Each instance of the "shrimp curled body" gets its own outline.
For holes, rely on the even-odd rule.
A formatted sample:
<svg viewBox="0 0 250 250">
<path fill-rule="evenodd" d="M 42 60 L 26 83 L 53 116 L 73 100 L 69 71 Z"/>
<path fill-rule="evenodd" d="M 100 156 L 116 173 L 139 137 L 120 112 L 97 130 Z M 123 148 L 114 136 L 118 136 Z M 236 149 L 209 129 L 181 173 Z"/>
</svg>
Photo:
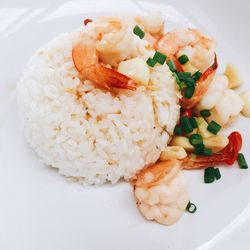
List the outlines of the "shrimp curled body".
<svg viewBox="0 0 250 250">
<path fill-rule="evenodd" d="M 177 160 L 172 160 L 155 164 L 143 170 L 137 175 L 137 179 L 134 186 L 135 197 L 137 202 L 138 207 L 142 214 L 149 220 L 154 220 L 161 224 L 170 225 L 176 222 L 180 218 L 186 207 L 189 201 L 189 197 L 187 191 L 186 180 L 181 170 L 181 163 Z"/>
</svg>

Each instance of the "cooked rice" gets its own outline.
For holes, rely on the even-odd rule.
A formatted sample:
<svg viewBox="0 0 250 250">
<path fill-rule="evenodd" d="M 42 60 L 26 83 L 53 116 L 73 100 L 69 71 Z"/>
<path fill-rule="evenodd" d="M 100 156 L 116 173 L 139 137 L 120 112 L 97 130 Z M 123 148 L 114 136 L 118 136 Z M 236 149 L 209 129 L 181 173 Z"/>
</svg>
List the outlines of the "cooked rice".
<svg viewBox="0 0 250 250">
<path fill-rule="evenodd" d="M 151 74 L 151 80 L 157 86 L 156 90 L 148 90 L 142 86 L 135 91 L 120 90 L 116 96 L 95 87 L 90 80 L 81 83 L 71 57 L 72 46 L 76 43 L 80 35 L 80 31 L 75 31 L 58 37 L 39 49 L 31 58 L 18 85 L 18 106 L 26 138 L 30 145 L 45 164 L 57 168 L 62 175 L 76 178 L 80 181 L 90 184 L 101 184 L 108 181 L 115 183 L 121 178 L 127 180 L 134 176 L 136 172 L 148 164 L 153 163 L 159 158 L 161 152 L 167 144 L 179 115 L 174 79 L 166 66 L 156 66 Z"/>
</svg>

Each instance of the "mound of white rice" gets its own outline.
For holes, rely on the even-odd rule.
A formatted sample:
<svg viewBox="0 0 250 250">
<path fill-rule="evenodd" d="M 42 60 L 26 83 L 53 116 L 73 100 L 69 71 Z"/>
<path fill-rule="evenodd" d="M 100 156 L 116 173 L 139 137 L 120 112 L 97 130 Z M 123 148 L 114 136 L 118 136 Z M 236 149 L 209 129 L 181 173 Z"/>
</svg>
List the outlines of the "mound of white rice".
<svg viewBox="0 0 250 250">
<path fill-rule="evenodd" d="M 18 106 L 26 138 L 30 145 L 45 164 L 58 168 L 60 174 L 69 177 L 76 177 L 79 181 L 90 184 L 101 184 L 107 181 L 114 183 L 123 178 L 127 180 L 134 176 L 136 172 L 148 164 L 155 162 L 166 145 L 179 117 L 179 110 L 174 81 L 167 67 L 156 66 L 151 76 L 151 81 L 160 83 L 161 88 L 153 91 L 146 90 L 144 86 L 138 87 L 136 91 L 119 90 L 119 94 L 115 96 L 96 87 L 89 81 L 81 82 L 78 78 L 78 73 L 75 69 L 71 55 L 72 47 L 79 37 L 79 31 L 61 35 L 38 50 L 31 58 L 18 85 Z"/>
</svg>

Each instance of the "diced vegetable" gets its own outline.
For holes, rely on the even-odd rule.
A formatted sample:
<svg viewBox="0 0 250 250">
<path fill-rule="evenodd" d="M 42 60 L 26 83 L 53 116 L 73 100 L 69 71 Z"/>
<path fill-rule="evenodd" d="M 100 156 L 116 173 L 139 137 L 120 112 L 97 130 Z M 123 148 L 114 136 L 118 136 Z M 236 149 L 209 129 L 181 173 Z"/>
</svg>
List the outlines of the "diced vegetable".
<svg viewBox="0 0 250 250">
<path fill-rule="evenodd" d="M 199 144 L 201 145 L 197 145 L 194 149 L 193 153 L 197 155 L 203 155 L 205 147 L 204 144 Z"/>
<path fill-rule="evenodd" d="M 159 64 L 163 65 L 167 58 L 167 56 L 157 51 L 156 51 L 153 57 L 153 59 L 159 63 Z"/>
<path fill-rule="evenodd" d="M 182 134 L 182 130 L 180 126 L 176 125 L 174 129 L 174 134 L 177 135 L 181 135 Z"/>
<path fill-rule="evenodd" d="M 228 145 L 229 139 L 225 136 L 219 135 L 215 135 L 208 138 L 204 138 L 203 141 L 206 148 L 210 148 L 214 154 L 220 151 Z"/>
<path fill-rule="evenodd" d="M 136 58 L 124 61 L 123 61 L 119 64 L 118 68 L 118 72 L 119 72 L 127 76 L 128 76 L 138 83 L 139 83 L 142 85 L 148 85 L 150 74 L 149 69 L 145 61 L 140 58 Z"/>
<path fill-rule="evenodd" d="M 188 56 L 184 54 L 185 55 L 180 56 L 178 59 L 178 61 L 181 62 L 179 63 L 183 65 L 187 63 L 189 60 Z"/>
<path fill-rule="evenodd" d="M 146 62 L 150 67 L 154 67 L 156 64 L 157 63 L 153 58 L 149 57 Z"/>
<path fill-rule="evenodd" d="M 163 161 L 174 159 L 184 159 L 187 155 L 187 154 L 183 147 L 177 146 L 169 146 L 161 153 L 160 160 Z"/>
<path fill-rule="evenodd" d="M 170 143 L 171 146 L 178 146 L 183 147 L 186 151 L 191 152 L 192 152 L 194 148 L 190 143 L 188 138 L 183 136 L 175 136 Z"/>
<path fill-rule="evenodd" d="M 197 209 L 196 205 L 192 203 L 191 204 L 190 200 L 186 208 L 186 211 L 190 213 L 195 213 Z"/>
<path fill-rule="evenodd" d="M 243 154 L 241 153 L 239 153 L 237 159 L 239 166 L 241 169 L 247 169 L 248 167 L 248 165 Z"/>
<path fill-rule="evenodd" d="M 194 146 L 195 147 L 199 145 L 203 144 L 203 139 L 201 135 L 197 134 L 192 134 L 189 139 L 190 144 Z"/>
<path fill-rule="evenodd" d="M 244 104 L 243 108 L 241 112 L 244 116 L 250 118 L 250 91 L 246 91 L 248 92 L 244 92 L 240 94 L 240 96 L 244 102 Z"/>
<path fill-rule="evenodd" d="M 190 122 L 193 128 L 198 128 L 198 125 L 196 119 L 193 117 L 191 117 L 190 120 Z"/>
<path fill-rule="evenodd" d="M 204 174 L 204 182 L 206 183 L 210 183 L 214 182 L 215 178 L 214 169 L 213 167 L 209 167 L 205 169 Z"/>
<path fill-rule="evenodd" d="M 133 33 L 139 37 L 141 39 L 145 36 L 145 32 L 137 25 L 136 25 L 133 30 Z"/>
<path fill-rule="evenodd" d="M 219 168 L 215 168 L 214 170 L 214 174 L 217 181 L 218 180 L 221 178 L 221 174 Z"/>
<path fill-rule="evenodd" d="M 172 72 L 176 72 L 177 70 L 176 66 L 173 60 L 169 60 L 168 59 L 167 64 L 169 68 Z"/>
<path fill-rule="evenodd" d="M 208 148 L 204 148 L 203 151 L 203 155 L 206 156 L 211 156 L 212 154 L 212 150 Z"/>
<path fill-rule="evenodd" d="M 205 109 L 200 111 L 200 115 L 205 118 L 206 117 L 207 117 L 211 116 L 211 112 L 209 110 Z"/>
<path fill-rule="evenodd" d="M 193 95 L 195 90 L 195 87 L 187 87 L 185 91 L 185 95 L 184 93 L 185 98 L 189 99 L 192 98 Z"/>
<path fill-rule="evenodd" d="M 220 131 L 221 127 L 219 124 L 214 121 L 211 121 L 208 125 L 207 130 L 212 133 L 216 135 L 219 131 Z"/>
<path fill-rule="evenodd" d="M 196 119 L 198 126 L 198 134 L 199 134 L 204 138 L 202 139 L 208 138 L 212 136 L 214 136 L 214 134 L 213 134 L 207 130 L 208 125 L 204 118 L 200 117 L 198 118 L 196 118 Z"/>
<path fill-rule="evenodd" d="M 227 77 L 229 81 L 229 88 L 235 88 L 241 85 L 242 81 L 242 79 L 237 69 L 234 65 L 230 64 L 227 64 L 226 67 L 225 73 L 224 73 Z"/>
<path fill-rule="evenodd" d="M 84 22 L 85 27 L 88 23 L 94 21 L 90 19 L 85 19 Z"/>
<path fill-rule="evenodd" d="M 195 81 L 198 81 L 202 74 L 200 71 L 196 71 L 198 72 L 195 72 L 192 76 Z"/>
<path fill-rule="evenodd" d="M 188 116 L 184 116 L 180 118 L 180 123 L 183 131 L 187 134 L 193 131 L 193 128 L 189 120 Z"/>
</svg>

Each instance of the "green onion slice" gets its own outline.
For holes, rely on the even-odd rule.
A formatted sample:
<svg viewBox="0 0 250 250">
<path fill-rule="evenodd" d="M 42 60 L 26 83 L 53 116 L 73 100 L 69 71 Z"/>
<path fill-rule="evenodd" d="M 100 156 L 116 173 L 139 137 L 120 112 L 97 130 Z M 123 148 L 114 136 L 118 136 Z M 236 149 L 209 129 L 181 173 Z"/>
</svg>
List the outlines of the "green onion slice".
<svg viewBox="0 0 250 250">
<path fill-rule="evenodd" d="M 183 130 L 186 134 L 191 133 L 193 130 L 193 128 L 189 120 L 188 116 L 184 116 L 180 118 L 180 123 Z"/>
<path fill-rule="evenodd" d="M 218 180 L 221 178 L 221 174 L 219 168 L 215 168 L 214 170 L 214 174 L 217 181 Z"/>
<path fill-rule="evenodd" d="M 214 182 L 215 178 L 214 168 L 213 167 L 209 167 L 205 169 L 204 174 L 204 182 L 206 183 L 210 183 Z"/>
<path fill-rule="evenodd" d="M 209 110 L 205 109 L 200 111 L 200 115 L 205 118 L 211 116 L 211 112 Z"/>
<path fill-rule="evenodd" d="M 188 211 L 190 213 L 195 213 L 197 209 L 196 205 L 192 203 L 189 201 L 188 205 L 187 203 L 186 211 Z"/>
<path fill-rule="evenodd" d="M 189 60 L 188 56 L 184 54 L 185 55 L 180 56 L 178 59 L 178 61 L 181 63 L 179 64 L 183 64 L 182 65 L 187 63 Z"/>
<path fill-rule="evenodd" d="M 153 57 L 153 59 L 159 63 L 159 64 L 163 65 L 165 62 L 167 58 L 167 56 L 157 51 L 156 51 Z"/>
<path fill-rule="evenodd" d="M 197 134 L 192 134 L 189 139 L 190 144 L 194 146 L 197 146 L 203 144 L 203 139 L 201 135 Z"/>
<path fill-rule="evenodd" d="M 193 128 L 197 128 L 198 126 L 196 119 L 193 117 L 189 119 L 191 124 Z"/>
<path fill-rule="evenodd" d="M 189 87 L 187 87 L 184 94 L 185 98 L 189 99 L 193 97 L 195 89 L 195 87 L 193 86 Z"/>
<path fill-rule="evenodd" d="M 211 121 L 208 126 L 207 129 L 208 131 L 216 135 L 219 131 L 220 131 L 221 127 L 219 124 L 214 121 Z"/>
<path fill-rule="evenodd" d="M 172 72 L 176 72 L 177 70 L 176 66 L 173 60 L 169 60 L 168 59 L 167 64 L 169 68 Z"/>
<path fill-rule="evenodd" d="M 201 145 L 197 145 L 194 149 L 193 153 L 197 155 L 203 155 L 204 149 L 205 148 L 204 144 L 199 144 Z"/>
<path fill-rule="evenodd" d="M 243 154 L 241 153 L 239 153 L 237 158 L 237 162 L 238 162 L 240 168 L 243 169 L 247 169 L 248 167 L 248 165 Z"/>
<path fill-rule="evenodd" d="M 145 32 L 137 25 L 136 25 L 133 30 L 133 33 L 139 37 L 141 39 L 145 36 Z"/>
<path fill-rule="evenodd" d="M 150 67 L 154 67 L 156 64 L 157 63 L 153 58 L 149 57 L 146 62 Z"/>
<path fill-rule="evenodd" d="M 178 72 L 178 74 L 177 74 L 180 80 L 185 81 L 187 77 L 188 78 L 191 77 L 191 73 L 189 72 Z"/>
<path fill-rule="evenodd" d="M 198 72 L 195 72 L 192 76 L 195 81 L 198 81 L 200 78 L 202 74 L 200 71 L 196 71 Z"/>
<path fill-rule="evenodd" d="M 180 126 L 176 125 L 174 129 L 174 134 L 177 135 L 181 135 L 182 134 L 182 130 Z"/>
<path fill-rule="evenodd" d="M 203 151 L 203 155 L 206 156 L 211 156 L 212 154 L 212 150 L 208 148 L 204 148 Z"/>
</svg>

